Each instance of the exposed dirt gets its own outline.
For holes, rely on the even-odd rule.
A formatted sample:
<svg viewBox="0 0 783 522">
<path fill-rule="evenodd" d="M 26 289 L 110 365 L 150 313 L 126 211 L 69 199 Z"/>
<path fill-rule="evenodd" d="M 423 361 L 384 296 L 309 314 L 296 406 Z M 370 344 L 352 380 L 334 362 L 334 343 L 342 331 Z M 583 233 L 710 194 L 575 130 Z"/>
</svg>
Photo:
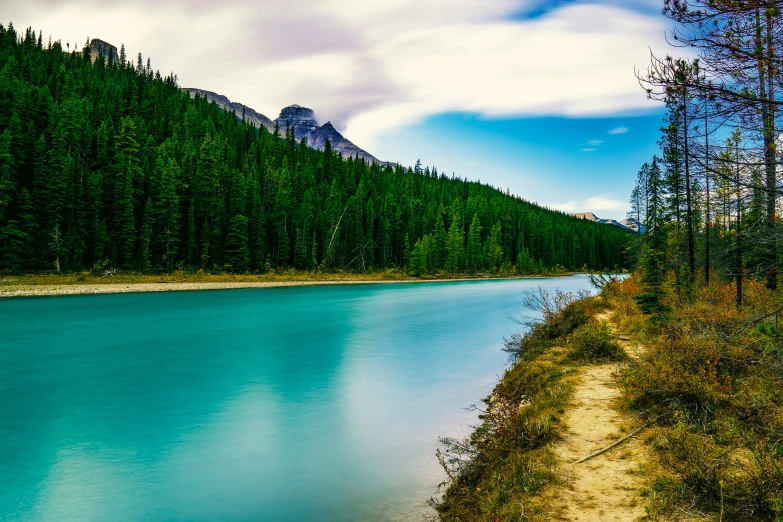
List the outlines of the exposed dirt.
<svg viewBox="0 0 783 522">
<path fill-rule="evenodd" d="M 17 282 L 14 277 L 0 278 L 0 298 L 92 294 L 180 291 L 219 290 L 246 288 L 270 288 L 303 286 L 371 284 L 432 283 L 483 280 L 523 279 L 534 276 L 488 277 L 479 276 L 459 277 L 449 278 L 426 278 L 364 279 L 352 277 L 343 279 L 339 278 L 267 281 L 240 280 L 236 281 L 169 281 L 147 282 L 112 282 L 110 278 L 99 282 L 75 283 L 71 282 L 54 284 Z M 569 276 L 575 274 L 565 273 L 562 276 Z"/>
<path fill-rule="evenodd" d="M 555 487 L 547 493 L 547 503 L 552 507 L 551 520 L 604 522 L 613 521 L 636 521 L 645 517 L 644 500 L 638 495 L 645 484 L 646 449 L 637 435 L 606 452 L 577 465 L 573 463 L 621 439 L 639 426 L 638 420 L 623 413 L 619 405 L 621 393 L 616 381 L 619 363 L 584 366 L 577 371 L 572 402 L 562 417 L 567 429 L 563 439 L 553 448 L 566 475 L 566 486 Z M 622 334 L 619 342 L 632 357 L 636 351 Z M 597 318 L 604 321 L 609 318 L 605 315 Z"/>
<path fill-rule="evenodd" d="M 21 297 L 67 295 L 122 293 L 210 290 L 222 290 L 244 288 L 271 288 L 303 286 L 374 284 L 449 282 L 454 281 L 449 279 L 433 279 L 431 280 L 343 280 L 309 281 L 244 282 L 176 282 L 154 283 L 122 283 L 88 284 L 36 285 L 23 285 L 4 287 L 0 287 L 0 297 Z"/>
</svg>

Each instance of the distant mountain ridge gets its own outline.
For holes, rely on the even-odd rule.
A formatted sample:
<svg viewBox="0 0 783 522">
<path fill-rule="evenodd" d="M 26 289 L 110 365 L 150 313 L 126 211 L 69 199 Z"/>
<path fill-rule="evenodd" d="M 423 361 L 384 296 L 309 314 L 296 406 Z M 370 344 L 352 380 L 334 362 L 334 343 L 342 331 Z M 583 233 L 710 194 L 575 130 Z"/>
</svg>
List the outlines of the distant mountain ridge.
<svg viewBox="0 0 783 522">
<path fill-rule="evenodd" d="M 232 101 L 225 96 L 207 90 L 192 88 L 182 88 L 182 90 L 187 92 L 194 98 L 197 94 L 211 102 L 215 103 L 224 110 L 233 110 L 240 118 L 244 114 L 245 120 L 253 123 L 258 127 L 263 126 L 271 130 L 275 127 L 271 119 L 249 107 Z"/>
<path fill-rule="evenodd" d="M 328 137 L 332 149 L 338 152 L 344 157 L 357 157 L 369 162 L 384 165 L 388 164 L 379 160 L 347 139 L 329 122 L 319 126 L 313 110 L 296 104 L 283 108 L 278 118 L 273 121 L 266 116 L 243 104 L 234 102 L 224 95 L 198 88 L 181 88 L 192 97 L 198 95 L 217 105 L 224 110 L 231 111 L 260 128 L 262 126 L 273 132 L 276 123 L 284 135 L 290 123 L 293 128 L 297 142 L 305 137 L 309 146 L 323 151 Z M 90 51 L 93 62 L 99 55 L 115 62 L 119 62 L 119 54 L 116 46 L 99 39 L 91 39 L 90 44 Z"/>
<path fill-rule="evenodd" d="M 368 162 L 382 165 L 387 164 L 379 160 L 347 139 L 335 129 L 331 121 L 319 126 L 313 110 L 296 104 L 283 108 L 278 117 L 273 121 L 264 115 L 245 105 L 233 102 L 225 96 L 213 92 L 195 88 L 181 88 L 193 97 L 199 95 L 216 104 L 224 110 L 232 110 L 240 117 L 244 113 L 246 120 L 252 122 L 258 126 L 263 126 L 272 131 L 277 123 L 281 133 L 285 133 L 289 125 L 293 128 L 296 141 L 306 138 L 308 145 L 316 149 L 323 150 L 328 137 L 332 149 L 338 152 L 344 157 L 358 157 Z"/>
<path fill-rule="evenodd" d="M 639 232 L 639 227 L 635 220 L 631 219 L 627 219 L 620 221 L 612 219 L 601 219 L 592 212 L 572 213 L 571 215 L 579 219 L 583 219 L 594 222 L 605 224 L 609 224 L 624 228 L 630 229 Z"/>
</svg>

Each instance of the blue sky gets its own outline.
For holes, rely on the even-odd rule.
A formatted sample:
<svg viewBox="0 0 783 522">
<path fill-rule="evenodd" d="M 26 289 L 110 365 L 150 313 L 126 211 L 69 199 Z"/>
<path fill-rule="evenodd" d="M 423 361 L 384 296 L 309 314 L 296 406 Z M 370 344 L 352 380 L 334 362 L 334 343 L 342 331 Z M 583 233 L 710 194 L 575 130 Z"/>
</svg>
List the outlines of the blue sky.
<svg viewBox="0 0 783 522">
<path fill-rule="evenodd" d="M 416 126 L 401 128 L 382 136 L 379 146 L 385 157 L 405 158 L 404 164 L 413 165 L 419 157 L 424 164 L 436 166 L 441 172 L 486 182 L 547 206 L 570 212 L 593 211 L 600 217 L 624 218 L 627 208 L 627 202 L 640 166 L 658 152 L 657 142 L 663 115 L 659 110 L 644 114 L 585 118 L 547 117 L 522 117 L 506 119 L 489 119 L 473 114 L 444 114 L 431 117 Z"/>
<path fill-rule="evenodd" d="M 151 57 L 153 69 L 177 73 L 181 85 L 215 91 L 273 118 L 286 106 L 295 103 L 314 109 L 320 122 L 331 121 L 345 136 L 380 159 L 413 165 L 417 158 L 444 171 L 505 187 L 528 199 L 570 212 L 592 211 L 602 217 L 623 218 L 637 169 L 655 153 L 661 117 L 660 107 L 646 99 L 633 74 L 648 64 L 650 48 L 660 55 L 670 50 L 663 37 L 671 25 L 660 13 L 663 0 L 371 0 L 221 0 L 142 0 L 120 3 L 97 0 L 0 0 L 2 16 L 20 28 L 29 26 L 62 41 L 81 46 L 90 37 L 125 45 L 129 56 Z M 609 134 L 610 129 L 627 128 L 625 133 Z"/>
</svg>

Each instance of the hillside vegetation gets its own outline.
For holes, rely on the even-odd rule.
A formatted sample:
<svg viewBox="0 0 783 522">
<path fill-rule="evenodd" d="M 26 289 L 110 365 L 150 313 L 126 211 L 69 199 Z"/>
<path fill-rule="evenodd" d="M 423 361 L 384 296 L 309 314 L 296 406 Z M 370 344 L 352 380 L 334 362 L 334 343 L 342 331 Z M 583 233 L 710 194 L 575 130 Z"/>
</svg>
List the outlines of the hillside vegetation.
<svg viewBox="0 0 783 522">
<path fill-rule="evenodd" d="M 201 98 L 192 99 L 178 88 L 176 77 L 154 73 L 149 60 L 127 61 L 123 47 L 118 63 L 107 62 L 103 55 L 92 62 L 88 48 L 66 52 L 59 42 L 46 42 L 29 29 L 21 36 L 11 26 L 0 28 L 0 270 L 11 272 L 97 270 L 112 268 L 150 273 L 178 270 L 239 273 L 265 272 L 277 268 L 366 271 L 406 267 L 411 274 L 494 272 L 532 273 L 549 268 L 611 268 L 626 263 L 622 252 L 630 236 L 619 228 L 594 224 L 537 206 L 486 185 L 439 174 L 435 169 L 385 167 L 352 158 L 343 159 L 327 145 L 324 151 L 313 150 L 291 136 L 257 128 Z"/>
</svg>

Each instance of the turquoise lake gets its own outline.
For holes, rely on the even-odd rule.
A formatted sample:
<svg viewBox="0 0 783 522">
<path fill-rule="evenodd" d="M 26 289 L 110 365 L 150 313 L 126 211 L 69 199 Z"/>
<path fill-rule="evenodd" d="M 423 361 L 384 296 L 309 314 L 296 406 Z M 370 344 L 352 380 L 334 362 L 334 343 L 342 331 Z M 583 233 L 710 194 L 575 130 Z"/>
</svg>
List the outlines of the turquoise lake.
<svg viewBox="0 0 783 522">
<path fill-rule="evenodd" d="M 478 415 L 465 409 L 488 394 L 509 361 L 501 342 L 519 328 L 509 316 L 522 311 L 522 291 L 539 287 L 572 291 L 590 288 L 586 276 L 478 282 L 358 285 L 31 298 L 0 300 L 0 521 L 339 521 L 419 519 L 444 476 L 435 457 L 439 436 L 465 436 Z"/>
</svg>

